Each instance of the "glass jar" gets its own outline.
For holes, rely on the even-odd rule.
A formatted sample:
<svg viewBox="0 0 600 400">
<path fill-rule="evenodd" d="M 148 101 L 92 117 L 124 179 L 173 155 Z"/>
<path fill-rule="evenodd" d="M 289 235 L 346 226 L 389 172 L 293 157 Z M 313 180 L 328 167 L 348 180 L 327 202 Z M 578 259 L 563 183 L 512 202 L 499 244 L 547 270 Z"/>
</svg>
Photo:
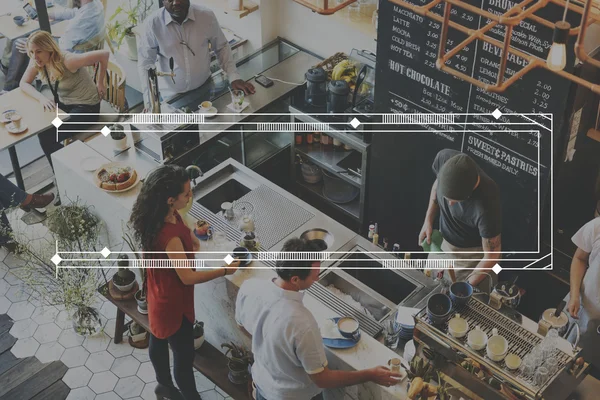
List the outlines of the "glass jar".
<svg viewBox="0 0 600 400">
<path fill-rule="evenodd" d="M 313 133 L 311 132 L 307 132 L 306 135 L 306 143 L 308 144 L 312 144 L 313 142 Z"/>
<path fill-rule="evenodd" d="M 303 144 L 303 133 L 296 133 L 295 136 L 295 141 L 296 145 L 300 145 Z"/>
<path fill-rule="evenodd" d="M 313 135 L 313 142 L 316 143 L 320 143 L 321 141 L 321 133 L 319 132 L 314 132 Z"/>
<path fill-rule="evenodd" d="M 330 142 L 330 138 L 327 134 L 323 133 L 321 135 L 321 144 L 325 146 L 327 146 L 331 144 Z"/>
</svg>

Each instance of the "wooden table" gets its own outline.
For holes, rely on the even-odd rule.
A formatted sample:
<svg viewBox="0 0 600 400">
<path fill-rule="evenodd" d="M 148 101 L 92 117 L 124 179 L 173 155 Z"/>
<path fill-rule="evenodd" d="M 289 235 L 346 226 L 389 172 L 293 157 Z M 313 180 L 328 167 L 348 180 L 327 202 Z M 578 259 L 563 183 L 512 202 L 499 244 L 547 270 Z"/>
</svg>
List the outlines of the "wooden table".
<svg viewBox="0 0 600 400">
<path fill-rule="evenodd" d="M 52 121 L 57 117 L 57 111 L 44 111 L 42 105 L 35 99 L 24 93 L 20 88 L 16 88 L 0 97 L 0 113 L 10 109 L 16 110 L 22 117 L 22 124 L 26 124 L 28 128 L 25 132 L 18 134 L 9 133 L 4 124 L 0 123 L 0 150 L 8 149 L 10 156 L 14 174 L 18 185 L 21 189 L 25 190 L 15 146 L 29 137 L 34 136 L 52 127 L 53 129 Z M 61 120 L 66 120 L 70 117 L 61 116 Z M 58 112 L 64 112 L 60 110 Z"/>
<path fill-rule="evenodd" d="M 30 20 L 21 26 L 17 26 L 12 19 L 16 16 L 27 16 L 27 14 L 23 8 L 24 2 L 17 0 L 2 0 L 3 6 L 0 12 L 0 15 L 10 12 L 11 16 L 5 15 L 0 17 L 0 34 L 4 35 L 9 41 L 31 34 L 31 33 L 40 29 L 39 22 L 36 20 Z M 64 20 L 52 24 L 52 35 L 55 37 L 59 37 L 63 35 L 69 22 L 68 20 Z M 64 7 L 57 5 L 55 5 L 47 10 L 50 12 L 64 9 Z"/>
<path fill-rule="evenodd" d="M 228 374 L 227 359 L 225 355 L 209 343 L 206 340 L 199 349 L 195 351 L 194 367 L 221 389 L 236 400 L 250 400 L 247 385 L 236 385 L 230 382 L 228 378 Z M 150 331 L 148 316 L 137 312 L 137 303 L 134 299 L 124 300 L 117 300 L 111 296 L 106 285 L 98 290 L 113 304 L 117 307 L 116 319 L 114 337 L 114 343 L 117 344 L 122 341 L 126 325 L 124 321 L 125 315 L 127 315 L 141 326 L 148 332 Z"/>
</svg>

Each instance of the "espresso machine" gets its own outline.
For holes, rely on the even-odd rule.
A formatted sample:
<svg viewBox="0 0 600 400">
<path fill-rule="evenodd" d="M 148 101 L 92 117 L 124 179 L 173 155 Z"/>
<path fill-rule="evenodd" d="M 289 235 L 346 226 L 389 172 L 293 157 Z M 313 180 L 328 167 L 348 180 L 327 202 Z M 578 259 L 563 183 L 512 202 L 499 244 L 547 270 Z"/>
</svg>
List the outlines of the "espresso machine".
<svg viewBox="0 0 600 400">
<path fill-rule="evenodd" d="M 536 400 L 566 400 L 587 374 L 590 365 L 581 358 L 581 348 L 573 345 L 561 337 L 558 337 L 552 355 L 558 362 L 557 368 L 541 381 L 537 375 L 528 373 L 522 369 L 510 370 L 504 361 L 494 362 L 488 356 L 485 348 L 478 351 L 469 346 L 467 336 L 458 339 L 449 333 L 447 322 L 441 326 L 433 323 L 428 316 L 426 306 L 415 315 L 414 342 L 423 354 L 429 354 L 435 368 L 440 371 L 444 380 L 472 399 L 497 400 L 503 399 Z M 539 324 L 522 315 L 516 321 L 513 316 L 514 310 L 504 304 L 498 309 L 490 304 L 490 299 L 484 292 L 472 296 L 465 305 L 459 306 L 453 310 L 468 322 L 469 330 L 479 327 L 490 337 L 495 330 L 508 341 L 508 352 L 517 355 L 523 360 L 544 338 L 544 331 L 539 329 Z M 476 373 L 468 366 L 477 365 Z"/>
</svg>

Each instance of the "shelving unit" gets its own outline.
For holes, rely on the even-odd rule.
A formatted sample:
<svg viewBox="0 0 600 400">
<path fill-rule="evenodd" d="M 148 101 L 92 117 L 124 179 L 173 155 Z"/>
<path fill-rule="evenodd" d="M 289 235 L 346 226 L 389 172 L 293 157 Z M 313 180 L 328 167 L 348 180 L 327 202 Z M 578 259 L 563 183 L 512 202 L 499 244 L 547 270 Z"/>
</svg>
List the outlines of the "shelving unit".
<svg viewBox="0 0 600 400">
<path fill-rule="evenodd" d="M 341 212 L 345 217 L 349 217 L 359 227 L 363 227 L 365 215 L 366 182 L 368 163 L 368 157 L 370 145 L 364 142 L 361 135 L 357 133 L 347 122 L 332 120 L 327 115 L 315 116 L 304 113 L 294 106 L 290 106 L 291 122 L 320 123 L 328 123 L 331 129 L 323 132 L 351 148 L 350 150 L 317 144 L 305 144 L 297 145 L 292 140 L 291 163 L 292 181 L 299 192 L 307 192 L 311 194 L 312 200 L 325 204 L 330 208 Z M 334 174 L 346 183 L 358 188 L 360 192 L 356 199 L 351 202 L 343 204 L 333 202 L 323 195 L 323 181 L 316 184 L 311 184 L 304 181 L 301 174 L 295 163 L 297 155 L 324 170 Z M 356 167 L 360 168 L 360 176 L 350 172 L 344 165 L 346 161 L 353 162 L 352 157 L 358 158 Z M 318 204 L 312 205 L 318 208 Z"/>
</svg>

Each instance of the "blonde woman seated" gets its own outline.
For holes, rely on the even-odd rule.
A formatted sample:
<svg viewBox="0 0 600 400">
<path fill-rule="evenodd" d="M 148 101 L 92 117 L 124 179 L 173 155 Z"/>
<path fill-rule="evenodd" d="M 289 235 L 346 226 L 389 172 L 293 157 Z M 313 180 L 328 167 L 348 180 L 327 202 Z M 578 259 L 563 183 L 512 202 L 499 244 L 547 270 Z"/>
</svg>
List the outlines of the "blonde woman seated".
<svg viewBox="0 0 600 400">
<path fill-rule="evenodd" d="M 100 110 L 100 103 L 106 91 L 103 78 L 96 83 L 84 67 L 93 66 L 99 64 L 99 76 L 105 76 L 110 52 L 102 50 L 78 54 L 63 52 L 48 32 L 42 31 L 37 31 L 28 38 L 27 46 L 30 63 L 20 83 L 20 87 L 25 93 L 39 101 L 42 105 L 45 111 L 53 111 L 57 106 L 67 113 L 71 114 L 70 122 L 82 122 L 82 124 L 66 124 L 60 127 L 58 141 L 53 129 L 41 133 L 38 137 L 42 148 L 51 165 L 51 154 L 62 148 L 61 142 L 98 121 L 98 114 Z M 52 92 L 54 99 L 49 99 L 35 89 L 32 83 L 38 75 L 42 81 L 48 84 Z"/>
</svg>

